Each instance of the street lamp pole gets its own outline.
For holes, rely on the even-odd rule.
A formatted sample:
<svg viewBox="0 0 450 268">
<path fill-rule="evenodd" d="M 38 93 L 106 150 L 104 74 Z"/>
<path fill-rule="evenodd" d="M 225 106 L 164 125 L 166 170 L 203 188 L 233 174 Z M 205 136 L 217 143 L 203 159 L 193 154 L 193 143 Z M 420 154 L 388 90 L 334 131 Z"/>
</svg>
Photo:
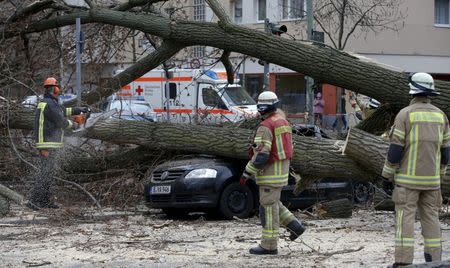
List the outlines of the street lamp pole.
<svg viewBox="0 0 450 268">
<path fill-rule="evenodd" d="M 313 89 L 314 81 L 313 77 L 305 76 L 306 88 L 306 111 L 308 114 L 308 122 L 306 123 L 314 124 L 313 104 L 314 96 L 314 91 Z M 313 40 L 313 0 L 307 0 L 307 7 L 306 11 L 307 15 L 307 36 L 308 40 Z"/>
</svg>

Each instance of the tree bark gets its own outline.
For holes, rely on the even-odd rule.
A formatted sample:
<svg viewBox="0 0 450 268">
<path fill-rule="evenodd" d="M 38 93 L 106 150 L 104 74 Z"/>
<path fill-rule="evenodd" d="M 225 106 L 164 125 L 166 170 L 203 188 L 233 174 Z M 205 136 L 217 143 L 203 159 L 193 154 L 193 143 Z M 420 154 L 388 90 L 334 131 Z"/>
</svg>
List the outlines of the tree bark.
<svg viewBox="0 0 450 268">
<path fill-rule="evenodd" d="M 88 131 L 87 136 L 93 138 L 116 143 L 134 144 L 141 145 L 154 149 L 160 149 L 194 153 L 215 155 L 239 159 L 248 159 L 247 151 L 253 139 L 253 131 L 245 129 L 190 125 L 130 121 L 109 119 L 99 123 L 93 128 Z M 363 178 L 368 176 L 354 161 L 343 155 L 336 149 L 334 140 L 329 140 L 304 137 L 294 137 L 294 156 L 290 165 L 304 177 L 302 184 L 306 185 L 318 178 L 329 177 Z"/>
<path fill-rule="evenodd" d="M 316 211 L 320 217 L 327 218 L 350 218 L 352 215 L 353 206 L 350 200 L 346 198 L 342 198 L 344 199 L 339 199 L 326 202 L 318 204 L 316 207 Z"/>
<path fill-rule="evenodd" d="M 24 205 L 25 201 L 25 198 L 21 195 L 5 186 L 1 184 L 0 185 L 0 196 L 6 198 L 6 199 L 11 200 L 20 205 Z"/>
<path fill-rule="evenodd" d="M 388 141 L 384 140 L 380 137 L 376 136 L 358 129 L 353 128 L 349 131 L 343 153 L 353 159 L 364 169 L 365 169 L 379 178 L 381 178 L 381 175 L 389 145 Z M 450 171 L 448 168 L 446 174 L 441 179 L 441 185 L 442 195 L 446 197 L 450 195 Z"/>
</svg>

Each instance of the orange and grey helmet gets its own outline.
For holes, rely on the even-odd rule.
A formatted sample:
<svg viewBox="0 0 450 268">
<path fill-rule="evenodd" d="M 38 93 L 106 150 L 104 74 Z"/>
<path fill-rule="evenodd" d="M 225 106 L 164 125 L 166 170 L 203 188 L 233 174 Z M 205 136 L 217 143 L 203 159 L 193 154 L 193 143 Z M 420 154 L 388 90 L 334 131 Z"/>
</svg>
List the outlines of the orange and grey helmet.
<svg viewBox="0 0 450 268">
<path fill-rule="evenodd" d="M 44 82 L 44 87 L 53 86 L 58 86 L 57 80 L 53 77 L 48 77 Z"/>
</svg>

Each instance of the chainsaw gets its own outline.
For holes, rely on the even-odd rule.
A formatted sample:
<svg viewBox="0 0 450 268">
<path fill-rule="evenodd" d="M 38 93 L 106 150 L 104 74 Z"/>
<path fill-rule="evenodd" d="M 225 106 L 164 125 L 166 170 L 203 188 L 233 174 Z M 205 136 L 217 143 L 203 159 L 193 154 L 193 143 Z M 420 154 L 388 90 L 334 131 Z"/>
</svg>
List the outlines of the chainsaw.
<svg viewBox="0 0 450 268">
<path fill-rule="evenodd" d="M 79 119 L 74 118 L 74 121 L 79 124 L 79 128 L 73 131 L 74 132 L 81 132 L 86 130 L 90 128 L 100 120 L 106 119 L 117 113 L 117 109 L 113 109 L 106 112 L 98 114 L 92 114 L 92 116 L 91 117 L 91 113 L 86 113 L 79 117 Z"/>
</svg>

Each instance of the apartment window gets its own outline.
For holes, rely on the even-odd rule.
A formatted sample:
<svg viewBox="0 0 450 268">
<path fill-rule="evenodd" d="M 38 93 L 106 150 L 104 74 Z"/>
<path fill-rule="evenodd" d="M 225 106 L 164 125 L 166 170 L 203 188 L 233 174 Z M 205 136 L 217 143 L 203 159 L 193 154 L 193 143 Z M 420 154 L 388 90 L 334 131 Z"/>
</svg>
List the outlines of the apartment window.
<svg viewBox="0 0 450 268">
<path fill-rule="evenodd" d="M 267 16 L 266 15 L 266 0 L 257 0 L 258 6 L 258 20 L 261 21 L 265 20 Z"/>
<path fill-rule="evenodd" d="M 294 19 L 303 18 L 305 14 L 305 1 L 303 0 L 281 0 L 282 19 Z"/>
<path fill-rule="evenodd" d="M 193 55 L 191 55 L 195 58 L 200 59 L 198 58 L 203 58 L 205 55 L 205 46 L 194 46 L 193 49 Z"/>
<path fill-rule="evenodd" d="M 194 0 L 193 4 L 194 10 L 194 18 L 193 16 L 194 21 L 205 21 L 205 4 L 204 0 Z"/>
<path fill-rule="evenodd" d="M 242 0 L 235 0 L 234 3 L 234 22 L 237 23 L 242 23 Z"/>
<path fill-rule="evenodd" d="M 450 9 L 450 0 L 435 0 L 435 24 L 445 24 L 449 25 L 450 23 L 449 17 Z"/>
</svg>

